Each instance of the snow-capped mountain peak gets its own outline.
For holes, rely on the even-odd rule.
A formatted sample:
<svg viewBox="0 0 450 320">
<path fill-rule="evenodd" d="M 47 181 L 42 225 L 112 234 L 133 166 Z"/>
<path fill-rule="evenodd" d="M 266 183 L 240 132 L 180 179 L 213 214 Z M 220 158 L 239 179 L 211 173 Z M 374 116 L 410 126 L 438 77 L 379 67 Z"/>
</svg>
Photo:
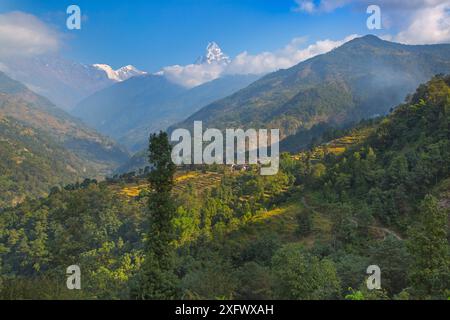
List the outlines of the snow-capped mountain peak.
<svg viewBox="0 0 450 320">
<path fill-rule="evenodd" d="M 214 64 L 212 63 L 227 64 L 231 62 L 230 58 L 225 54 L 223 52 L 219 45 L 215 42 L 210 42 L 207 47 L 205 55 L 199 58 L 196 63 L 199 64 Z"/>
<path fill-rule="evenodd" d="M 146 72 L 138 70 L 138 69 L 131 65 L 127 65 L 127 66 L 119 68 L 120 69 L 116 70 L 116 73 L 120 79 L 125 80 L 131 77 L 141 75 L 146 74 Z"/>
<path fill-rule="evenodd" d="M 146 74 L 146 72 L 138 70 L 138 69 L 131 65 L 128 65 L 115 70 L 110 66 L 106 64 L 94 64 L 93 66 L 98 69 L 104 71 L 109 79 L 120 82 L 128 79 L 135 76 L 142 75 Z"/>
</svg>

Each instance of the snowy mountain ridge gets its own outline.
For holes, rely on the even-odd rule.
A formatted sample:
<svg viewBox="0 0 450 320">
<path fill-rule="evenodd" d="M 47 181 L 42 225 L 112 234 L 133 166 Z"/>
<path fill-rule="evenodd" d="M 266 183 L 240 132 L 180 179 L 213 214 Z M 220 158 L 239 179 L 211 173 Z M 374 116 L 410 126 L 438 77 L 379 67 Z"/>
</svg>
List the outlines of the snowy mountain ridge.
<svg viewBox="0 0 450 320">
<path fill-rule="evenodd" d="M 115 70 L 110 66 L 106 64 L 94 64 L 93 67 L 94 67 L 105 72 L 108 78 L 114 81 L 120 82 L 128 79 L 135 76 L 147 74 L 146 72 L 139 70 L 135 67 L 131 65 L 128 65 Z"/>
</svg>

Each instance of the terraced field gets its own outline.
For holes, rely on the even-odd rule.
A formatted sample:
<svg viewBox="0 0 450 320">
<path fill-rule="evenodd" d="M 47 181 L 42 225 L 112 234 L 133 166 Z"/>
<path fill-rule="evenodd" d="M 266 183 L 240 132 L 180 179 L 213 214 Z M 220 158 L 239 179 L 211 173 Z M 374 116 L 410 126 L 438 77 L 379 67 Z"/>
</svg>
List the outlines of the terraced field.
<svg viewBox="0 0 450 320">
<path fill-rule="evenodd" d="M 222 176 L 223 175 L 215 172 L 209 172 L 203 173 L 199 171 L 192 171 L 188 172 L 178 172 L 175 177 L 175 182 L 174 193 L 182 193 L 189 186 L 201 191 L 212 187 L 220 183 Z M 128 183 L 124 185 L 116 184 L 111 187 L 116 191 L 116 193 L 122 196 L 129 198 L 134 198 L 139 196 L 142 191 L 148 190 L 148 181 L 144 178 L 139 178 L 136 182 Z"/>
<path fill-rule="evenodd" d="M 332 154 L 340 154 L 344 152 L 348 149 L 362 142 L 373 132 L 373 128 L 363 128 L 365 129 L 356 130 L 351 134 L 334 140 L 319 147 L 314 150 L 315 153 Z"/>
<path fill-rule="evenodd" d="M 338 155 L 344 153 L 348 149 L 355 146 L 362 142 L 373 132 L 374 128 L 368 127 L 370 128 L 356 129 L 351 134 L 331 141 L 327 143 L 317 147 L 312 150 L 311 157 L 312 160 L 318 159 L 322 159 L 326 154 L 331 154 Z M 296 160 L 302 159 L 305 155 L 303 152 L 292 157 Z"/>
<path fill-rule="evenodd" d="M 203 190 L 209 189 L 219 184 L 221 180 L 223 175 L 215 172 L 208 172 L 204 173 L 198 172 L 189 172 L 183 174 L 177 175 L 175 179 L 175 183 L 174 192 L 182 192 L 190 185 L 195 189 L 201 191 L 205 191 Z"/>
</svg>

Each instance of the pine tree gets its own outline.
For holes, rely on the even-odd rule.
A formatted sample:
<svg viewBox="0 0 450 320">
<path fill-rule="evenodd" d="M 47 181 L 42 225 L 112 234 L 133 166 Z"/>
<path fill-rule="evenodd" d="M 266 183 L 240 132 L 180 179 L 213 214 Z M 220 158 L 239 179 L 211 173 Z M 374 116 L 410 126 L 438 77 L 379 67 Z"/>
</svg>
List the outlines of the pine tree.
<svg viewBox="0 0 450 320">
<path fill-rule="evenodd" d="M 161 132 L 158 134 L 151 134 L 149 144 L 149 159 L 154 169 L 149 174 L 150 190 L 148 204 L 148 226 L 147 239 L 145 247 L 145 260 L 143 264 L 141 273 L 138 277 L 138 283 L 136 292 L 131 294 L 134 298 L 143 299 L 173 299 L 177 297 L 177 278 L 174 272 L 174 250 L 173 243 L 175 235 L 172 221 L 175 215 L 176 210 L 171 193 L 174 183 L 174 175 L 177 168 L 171 159 L 171 154 L 172 148 L 169 142 L 167 133 Z"/>
</svg>

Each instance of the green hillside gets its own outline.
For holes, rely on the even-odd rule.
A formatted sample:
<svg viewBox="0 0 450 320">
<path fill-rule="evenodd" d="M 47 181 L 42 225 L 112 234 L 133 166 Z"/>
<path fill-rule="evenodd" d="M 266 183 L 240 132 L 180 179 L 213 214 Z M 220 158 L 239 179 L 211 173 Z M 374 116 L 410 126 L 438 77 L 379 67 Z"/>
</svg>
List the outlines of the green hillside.
<svg viewBox="0 0 450 320">
<path fill-rule="evenodd" d="M 100 135 L 53 105 L 46 99 L 33 93 L 20 83 L 15 81 L 0 73 L 0 156 L 2 160 L 0 166 L 0 208 L 18 203 L 28 197 L 39 197 L 47 195 L 51 188 L 57 185 L 61 186 L 85 177 L 100 177 L 111 172 L 120 163 L 128 159 L 128 154 L 120 147 L 112 141 Z"/>
<path fill-rule="evenodd" d="M 26 196 L 33 197 L 41 197 L 46 196 L 51 186 L 64 185 L 77 179 L 82 171 L 83 166 L 83 161 L 54 142 L 48 135 L 23 125 L 15 120 L 7 118 L 0 118 L 0 207 L 14 205 L 24 200 Z"/>
<path fill-rule="evenodd" d="M 9 78 L 4 74 L 0 72 L 0 115 L 4 117 L 14 119 L 31 128 L 44 132 L 63 147 L 72 152 L 85 161 L 85 171 L 91 174 L 105 174 L 110 172 L 117 166 L 124 161 L 128 159 L 128 153 L 113 141 L 99 134 L 65 112 L 52 104 L 51 102 L 28 89 L 22 84 Z"/>
<path fill-rule="evenodd" d="M 179 172 L 175 177 L 174 195 L 176 214 L 170 225 L 176 237 L 173 244 L 176 249 L 175 274 L 180 299 L 447 299 L 450 295 L 449 190 L 450 182 L 450 77 L 439 76 L 422 86 L 388 116 L 361 124 L 330 141 L 298 154 L 283 154 L 279 173 L 274 176 L 260 176 L 257 169 L 239 173 L 227 167 L 215 166 L 201 168 L 197 171 Z M 128 298 L 143 265 L 144 239 L 146 234 L 149 194 L 144 178 L 129 174 L 99 183 L 92 181 L 70 185 L 44 199 L 26 201 L 17 207 L 4 210 L 0 216 L 0 256 L 2 263 L 3 289 L 0 293 L 3 298 Z M 65 266 L 78 263 L 83 271 L 84 287 L 82 293 L 71 293 L 60 288 L 59 282 L 64 280 Z M 368 265 L 378 265 L 382 271 L 382 290 L 368 291 L 366 285 Z"/>
<path fill-rule="evenodd" d="M 421 83 L 426 81 L 436 74 L 450 72 L 450 45 L 410 46 L 384 41 L 374 36 L 365 36 L 346 43 L 328 53 L 314 57 L 291 68 L 271 73 L 235 94 L 206 106 L 183 122 L 172 126 L 172 129 L 180 127 L 192 129 L 193 121 L 202 120 L 207 128 L 280 128 L 283 137 L 289 136 L 301 131 L 298 137 L 307 140 L 301 145 L 305 147 L 314 138 L 323 133 L 318 130 L 312 132 L 310 139 L 305 139 L 305 133 L 315 125 L 323 123 L 337 127 L 359 120 L 385 114 L 392 108 L 403 101 L 404 97 L 411 92 Z"/>
</svg>

